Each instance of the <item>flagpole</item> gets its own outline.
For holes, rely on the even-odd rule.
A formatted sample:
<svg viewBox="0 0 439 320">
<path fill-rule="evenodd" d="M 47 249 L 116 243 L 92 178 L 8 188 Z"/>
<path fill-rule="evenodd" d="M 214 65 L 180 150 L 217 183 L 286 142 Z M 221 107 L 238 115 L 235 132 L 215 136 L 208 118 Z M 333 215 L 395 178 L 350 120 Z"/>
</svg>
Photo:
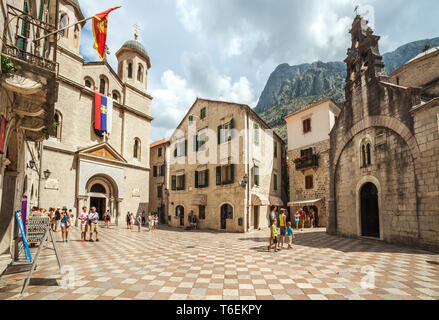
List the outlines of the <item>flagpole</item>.
<svg viewBox="0 0 439 320">
<path fill-rule="evenodd" d="M 58 33 L 69 28 L 73 27 L 77 25 L 85 22 L 94 18 L 94 16 L 87 18 L 77 22 L 73 24 L 62 28 L 48 34 L 44 36 L 38 38 L 32 41 L 37 42 L 38 42 L 42 40 L 43 39 Z"/>
</svg>

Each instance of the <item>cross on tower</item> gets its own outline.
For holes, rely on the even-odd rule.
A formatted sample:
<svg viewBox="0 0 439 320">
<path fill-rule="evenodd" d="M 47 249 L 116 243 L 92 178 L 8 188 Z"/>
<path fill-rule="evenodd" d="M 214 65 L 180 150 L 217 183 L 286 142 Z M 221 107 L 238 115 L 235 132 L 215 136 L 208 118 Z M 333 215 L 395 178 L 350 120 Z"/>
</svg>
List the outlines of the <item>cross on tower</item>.
<svg viewBox="0 0 439 320">
<path fill-rule="evenodd" d="M 134 36 L 136 41 L 138 38 L 140 27 L 137 23 L 134 25 L 135 30 L 135 34 Z"/>
<path fill-rule="evenodd" d="M 359 5 L 356 5 L 354 11 L 356 15 L 358 15 Z"/>
</svg>

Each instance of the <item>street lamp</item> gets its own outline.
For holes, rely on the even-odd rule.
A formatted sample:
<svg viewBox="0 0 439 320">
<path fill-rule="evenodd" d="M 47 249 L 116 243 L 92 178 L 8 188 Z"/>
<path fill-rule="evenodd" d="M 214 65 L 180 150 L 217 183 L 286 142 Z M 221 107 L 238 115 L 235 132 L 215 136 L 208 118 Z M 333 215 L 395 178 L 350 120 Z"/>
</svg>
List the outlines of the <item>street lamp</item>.
<svg viewBox="0 0 439 320">
<path fill-rule="evenodd" d="M 44 170 L 44 176 L 47 181 L 49 179 L 51 175 L 51 172 L 48 168 L 45 172 Z"/>
<path fill-rule="evenodd" d="M 27 163 L 27 168 L 30 169 L 32 169 L 32 171 L 35 167 L 35 162 L 34 160 L 30 160 L 28 164 Z"/>
</svg>

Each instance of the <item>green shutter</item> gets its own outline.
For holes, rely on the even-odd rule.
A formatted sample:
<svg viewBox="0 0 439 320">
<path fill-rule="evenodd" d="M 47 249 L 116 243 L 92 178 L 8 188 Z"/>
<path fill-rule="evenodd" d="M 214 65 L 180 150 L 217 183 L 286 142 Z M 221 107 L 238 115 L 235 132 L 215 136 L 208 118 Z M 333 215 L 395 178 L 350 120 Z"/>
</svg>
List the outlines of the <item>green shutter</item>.
<svg viewBox="0 0 439 320">
<path fill-rule="evenodd" d="M 205 183 L 204 187 L 208 187 L 209 185 L 209 170 L 206 170 L 205 173 Z"/>
<path fill-rule="evenodd" d="M 185 185 L 186 178 L 185 180 L 186 175 L 183 175 L 182 178 L 182 190 L 185 190 L 186 186 Z"/>
<path fill-rule="evenodd" d="M 153 176 L 156 177 L 157 177 L 157 166 L 154 166 L 153 169 Z"/>
<path fill-rule="evenodd" d="M 193 148 L 194 152 L 198 152 L 198 135 L 195 135 L 193 139 L 194 143 L 194 147 Z"/>
<path fill-rule="evenodd" d="M 231 179 L 230 183 L 233 184 L 235 180 L 235 164 L 231 164 Z"/>
<path fill-rule="evenodd" d="M 222 144 L 221 143 L 221 134 L 222 126 L 220 126 L 222 125 L 218 126 L 218 145 Z"/>
<path fill-rule="evenodd" d="M 173 190 L 176 190 L 176 176 L 173 176 L 172 178 Z"/>
<path fill-rule="evenodd" d="M 234 119 L 232 119 L 230 123 L 231 135 L 231 137 L 232 141 L 234 138 L 234 127 L 235 129 L 234 123 Z"/>
<path fill-rule="evenodd" d="M 199 172 L 197 171 L 195 171 L 195 188 L 199 188 L 199 184 L 198 180 L 199 176 Z"/>
<path fill-rule="evenodd" d="M 185 143 L 185 151 L 184 156 L 187 156 L 187 151 L 188 141 L 186 138 Z"/>
<path fill-rule="evenodd" d="M 221 177 L 221 166 L 217 166 L 216 169 L 216 185 L 218 186 L 222 184 Z"/>
<path fill-rule="evenodd" d="M 174 149 L 174 158 L 177 158 L 177 144 L 175 144 Z"/>
</svg>

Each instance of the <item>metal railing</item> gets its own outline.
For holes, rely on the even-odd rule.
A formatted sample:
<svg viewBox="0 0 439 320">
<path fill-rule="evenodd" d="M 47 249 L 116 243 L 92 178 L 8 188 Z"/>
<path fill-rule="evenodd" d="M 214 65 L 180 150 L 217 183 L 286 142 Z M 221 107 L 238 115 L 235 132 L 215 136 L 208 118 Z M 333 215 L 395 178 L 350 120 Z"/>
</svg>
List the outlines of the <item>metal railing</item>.
<svg viewBox="0 0 439 320">
<path fill-rule="evenodd" d="M 51 36 L 38 41 L 33 41 L 56 30 L 55 26 L 47 23 L 42 20 L 38 19 L 27 13 L 10 5 L 7 5 L 7 20 L 4 31 L 2 40 L 3 44 L 2 52 L 5 54 L 28 63 L 48 70 L 57 73 L 58 69 L 58 65 L 56 62 L 56 55 L 57 35 Z"/>
<path fill-rule="evenodd" d="M 319 164 L 318 159 L 319 161 L 319 156 L 318 155 L 314 155 L 301 159 L 295 160 L 296 170 L 301 170 L 310 168 L 314 167 L 318 167 Z"/>
</svg>

